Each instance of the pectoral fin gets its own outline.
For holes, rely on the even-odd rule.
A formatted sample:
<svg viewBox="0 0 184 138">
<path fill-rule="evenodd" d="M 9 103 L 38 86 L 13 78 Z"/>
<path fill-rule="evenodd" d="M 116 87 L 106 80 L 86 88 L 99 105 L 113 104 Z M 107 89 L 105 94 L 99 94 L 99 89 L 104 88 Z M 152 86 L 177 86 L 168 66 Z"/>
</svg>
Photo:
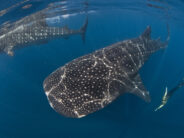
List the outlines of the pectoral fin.
<svg viewBox="0 0 184 138">
<path fill-rule="evenodd" d="M 144 101 L 148 102 L 152 101 L 151 100 L 149 93 L 144 86 L 140 76 L 141 75 L 137 74 L 134 79 L 133 81 L 134 83 L 134 88 L 132 88 L 131 93 L 132 93 L 143 99 Z"/>
</svg>

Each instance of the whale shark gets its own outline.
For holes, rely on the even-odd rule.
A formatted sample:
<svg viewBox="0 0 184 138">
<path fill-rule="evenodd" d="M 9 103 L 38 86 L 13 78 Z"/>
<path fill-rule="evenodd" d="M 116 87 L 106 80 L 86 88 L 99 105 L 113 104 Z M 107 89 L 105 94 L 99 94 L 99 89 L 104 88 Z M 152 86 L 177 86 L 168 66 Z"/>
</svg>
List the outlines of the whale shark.
<svg viewBox="0 0 184 138">
<path fill-rule="evenodd" d="M 100 49 L 88 54 L 75 59 L 57 69 L 57 70 L 53 72 L 44 80 L 43 85 L 44 90 L 50 105 L 55 111 L 66 117 L 76 118 L 80 118 L 99 110 L 103 108 L 112 102 L 120 96 L 126 93 L 130 93 L 136 95 L 141 98 L 146 102 L 150 102 L 151 100 L 149 93 L 145 87 L 141 79 L 139 72 L 140 69 L 146 61 L 147 61 L 151 54 L 159 50 L 167 47 L 168 42 L 163 42 L 159 39 L 151 39 L 151 28 L 149 25 L 142 34 L 136 38 L 126 40 L 118 42 L 104 48 Z"/>
<path fill-rule="evenodd" d="M 67 25 L 62 27 L 49 27 L 46 21 L 46 15 L 42 11 L 36 13 L 29 16 L 24 17 L 24 18 L 17 21 L 12 25 L 9 27 L 1 28 L 0 33 L 0 52 L 4 52 L 11 56 L 13 56 L 14 55 L 13 50 L 19 48 L 24 47 L 35 44 L 44 44 L 48 42 L 50 40 L 56 38 L 67 38 L 72 35 L 79 34 L 82 36 L 83 42 L 85 39 L 85 34 L 88 23 L 88 19 L 86 17 L 86 20 L 84 24 L 80 29 L 76 30 L 70 29 Z"/>
</svg>

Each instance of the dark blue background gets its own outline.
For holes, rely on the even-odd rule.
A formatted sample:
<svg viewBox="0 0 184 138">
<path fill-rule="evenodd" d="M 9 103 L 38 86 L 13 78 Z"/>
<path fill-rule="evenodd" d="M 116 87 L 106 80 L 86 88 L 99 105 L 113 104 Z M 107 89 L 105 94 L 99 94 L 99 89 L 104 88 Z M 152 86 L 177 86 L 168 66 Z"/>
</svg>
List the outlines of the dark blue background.
<svg viewBox="0 0 184 138">
<path fill-rule="evenodd" d="M 174 87 L 184 76 L 184 65 L 183 61 L 184 57 L 183 51 L 184 51 L 183 35 L 184 29 L 184 22 L 175 22 L 174 19 L 169 21 L 171 32 L 171 39 L 168 48 L 153 54 L 140 71 L 145 86 L 151 93 L 152 101 L 149 105 L 134 95 L 127 94 L 120 97 L 107 107 L 86 117 L 79 119 L 72 119 L 63 117 L 54 111 L 49 105 L 42 87 L 43 80 L 53 71 L 73 59 L 116 42 L 122 40 L 139 36 L 143 31 L 147 25 L 151 25 L 152 29 L 152 37 L 157 38 L 161 36 L 162 41 L 167 37 L 166 23 L 166 19 L 157 16 L 152 9 L 145 6 L 150 13 L 137 10 L 115 10 L 109 9 L 88 13 L 89 23 L 87 30 L 85 45 L 79 35 L 72 36 L 68 39 L 59 39 L 50 41 L 48 44 L 40 45 L 36 45 L 21 49 L 15 51 L 15 55 L 12 58 L 4 54 L 0 54 L 0 138 L 38 138 L 42 137 L 49 138 L 99 138 L 156 138 L 174 138 L 184 138 L 184 108 L 184 89 L 178 90 L 170 100 L 166 106 L 158 112 L 153 111 L 160 103 L 161 97 L 163 96 L 166 85 L 170 89 Z M 77 15 L 71 19 L 75 21 L 75 25 L 79 27 L 85 18 L 85 15 Z M 70 23 L 70 17 L 66 22 Z M 2 6 L 1 9 L 6 8 Z"/>
</svg>

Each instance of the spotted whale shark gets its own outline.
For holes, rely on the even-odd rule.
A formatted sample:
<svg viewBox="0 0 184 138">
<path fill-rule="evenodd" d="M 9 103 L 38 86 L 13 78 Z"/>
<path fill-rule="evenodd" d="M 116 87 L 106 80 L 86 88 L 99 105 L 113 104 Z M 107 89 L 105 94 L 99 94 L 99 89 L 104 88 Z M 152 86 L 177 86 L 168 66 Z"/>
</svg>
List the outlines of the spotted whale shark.
<svg viewBox="0 0 184 138">
<path fill-rule="evenodd" d="M 167 42 L 163 42 L 159 39 L 151 39 L 151 28 L 149 25 L 146 29 L 139 37 L 122 41 L 116 43 L 101 49 L 97 50 L 94 52 L 75 59 L 68 63 L 62 66 L 52 73 L 44 80 L 43 85 L 44 90 L 49 102 L 50 106 L 57 112 L 67 117 L 76 118 L 80 118 L 99 110 L 103 108 L 109 104 L 122 94 L 129 93 L 134 94 L 141 98 L 147 102 L 150 102 L 151 100 L 149 93 L 144 86 L 144 85 L 139 74 L 140 69 L 151 54 L 159 50 L 159 49 L 163 49 L 167 46 Z"/>
<path fill-rule="evenodd" d="M 35 44 L 44 44 L 48 42 L 50 40 L 56 38 L 67 38 L 72 35 L 79 34 L 81 35 L 83 40 L 85 39 L 85 34 L 88 23 L 88 19 L 87 18 L 84 24 L 80 29 L 76 30 L 70 29 L 67 25 L 63 27 L 49 27 L 46 21 L 46 15 L 41 12 L 38 12 L 38 13 L 28 16 L 16 22 L 10 27 L 5 29 L 1 29 L 0 34 L 0 52 L 4 52 L 11 56 L 13 56 L 13 50 L 22 47 L 24 47 Z"/>
</svg>

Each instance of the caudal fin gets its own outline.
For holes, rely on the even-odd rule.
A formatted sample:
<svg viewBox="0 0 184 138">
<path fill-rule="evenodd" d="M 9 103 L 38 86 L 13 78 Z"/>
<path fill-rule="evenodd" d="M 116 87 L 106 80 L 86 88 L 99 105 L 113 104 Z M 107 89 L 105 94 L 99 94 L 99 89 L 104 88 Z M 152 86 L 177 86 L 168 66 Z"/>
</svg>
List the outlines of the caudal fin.
<svg viewBox="0 0 184 138">
<path fill-rule="evenodd" d="M 83 42 L 85 42 L 85 36 L 88 23 L 88 18 L 87 16 L 85 23 L 84 24 L 80 29 L 81 35 Z"/>
<path fill-rule="evenodd" d="M 168 43 L 170 39 L 170 28 L 168 22 L 167 25 L 167 34 L 168 32 L 166 42 Z"/>
<path fill-rule="evenodd" d="M 166 26 L 167 28 L 167 37 L 165 41 L 163 42 L 161 42 L 159 38 L 157 41 L 159 44 L 159 49 L 163 48 L 163 49 L 167 48 L 170 38 L 170 28 L 168 22 Z"/>
<path fill-rule="evenodd" d="M 170 28 L 168 23 L 166 24 L 167 30 L 167 37 L 165 41 L 163 42 L 162 43 L 162 48 L 166 48 L 168 45 L 170 38 Z"/>
</svg>

